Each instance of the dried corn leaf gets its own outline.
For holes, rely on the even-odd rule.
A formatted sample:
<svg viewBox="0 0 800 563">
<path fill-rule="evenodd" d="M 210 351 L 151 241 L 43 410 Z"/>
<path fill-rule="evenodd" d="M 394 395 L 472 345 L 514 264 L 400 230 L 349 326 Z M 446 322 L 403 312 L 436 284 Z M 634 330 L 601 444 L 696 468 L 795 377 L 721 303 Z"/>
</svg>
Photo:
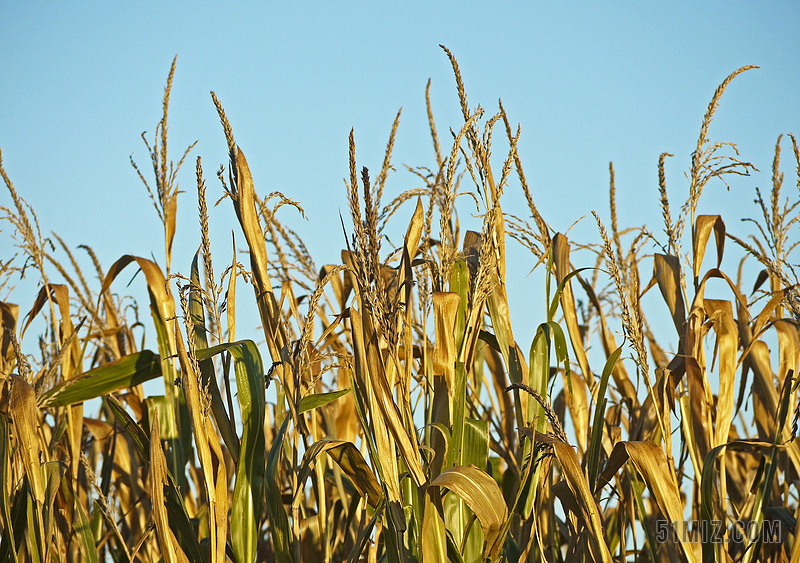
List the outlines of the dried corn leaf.
<svg viewBox="0 0 800 563">
<path fill-rule="evenodd" d="M 270 355 L 273 361 L 280 361 L 280 350 L 287 344 L 280 321 L 280 315 L 268 272 L 268 259 L 265 239 L 257 211 L 254 183 L 244 154 L 238 146 L 235 149 L 235 162 L 230 163 L 235 172 L 236 197 L 233 201 L 234 208 L 245 236 L 250 253 L 251 268 L 253 275 L 253 286 Z"/>
<path fill-rule="evenodd" d="M 300 492 L 306 479 L 309 477 L 318 457 L 322 453 L 327 453 L 330 458 L 335 461 L 342 471 L 351 481 L 361 496 L 365 498 L 370 506 L 377 507 L 382 494 L 382 490 L 378 481 L 361 453 L 353 443 L 335 439 L 327 438 L 317 442 L 308 449 L 304 455 L 299 476 Z M 299 494 L 294 501 L 299 502 Z"/>
<path fill-rule="evenodd" d="M 662 449 L 652 442 L 619 442 L 614 447 L 600 479 L 600 484 L 609 482 L 623 464 L 630 459 L 645 481 L 662 513 L 673 523 L 684 522 L 683 507 L 679 488 L 675 480 L 675 474 L 670 466 Z M 691 545 L 687 541 L 688 535 L 682 530 L 675 530 L 688 563 L 696 563 L 696 556 Z"/>
<path fill-rule="evenodd" d="M 566 323 L 577 361 L 587 382 L 592 386 L 594 378 L 589 366 L 582 340 L 571 282 L 567 278 L 572 271 L 570 261 L 570 246 L 567 237 L 558 232 L 553 239 L 553 261 L 555 265 L 556 277 L 559 285 L 564 284 L 560 297 L 562 310 L 564 314 L 564 322 Z"/>
<path fill-rule="evenodd" d="M 170 533 L 168 516 L 165 502 L 164 489 L 168 482 L 166 458 L 162 449 L 159 431 L 158 411 L 156 410 L 149 439 L 150 443 L 149 457 L 150 461 L 149 490 L 151 498 L 152 514 L 165 563 L 177 563 L 181 561 L 178 555 L 181 548 L 174 540 L 174 536 Z"/>
<path fill-rule="evenodd" d="M 130 255 L 124 255 L 115 262 L 109 269 L 103 282 L 100 293 L 104 293 L 119 274 L 128 264 L 135 261 L 145 275 L 152 308 L 154 312 L 158 314 L 159 321 L 167 327 L 166 334 L 170 355 L 175 353 L 174 333 L 168 327 L 174 322 L 175 314 L 175 307 L 173 298 L 167 289 L 166 280 L 160 267 L 154 262 L 148 259 Z"/>
<path fill-rule="evenodd" d="M 693 261 L 694 277 L 696 281 L 699 279 L 700 271 L 709 237 L 713 229 L 715 235 L 717 258 L 716 269 L 720 266 L 724 249 L 725 231 L 725 223 L 719 215 L 700 215 L 697 216 L 693 234 Z"/>
<path fill-rule="evenodd" d="M 714 441 L 712 443 L 714 447 L 727 442 L 733 417 L 734 397 L 734 390 L 736 379 L 736 372 L 738 345 L 738 331 L 733 316 L 732 303 L 726 300 L 715 300 L 705 299 L 703 305 L 717 335 L 719 386 L 716 408 Z"/>
<path fill-rule="evenodd" d="M 40 457 L 42 453 L 37 430 L 39 426 L 39 416 L 34 388 L 23 378 L 16 375 L 12 375 L 13 382 L 11 387 L 10 412 L 13 422 L 14 433 L 17 444 L 17 451 L 21 457 L 25 473 L 28 478 L 34 498 L 39 505 L 45 502 L 45 491 L 41 469 Z"/>
<path fill-rule="evenodd" d="M 589 538 L 589 545 L 592 556 L 596 562 L 611 562 L 611 555 L 604 536 L 603 523 L 595 500 L 586 477 L 581 469 L 580 462 L 574 449 L 568 444 L 559 440 L 553 440 L 552 445 L 556 456 L 562 468 L 563 474 L 570 488 L 578 503 L 585 522 L 590 531 Z"/>
<path fill-rule="evenodd" d="M 19 312 L 19 306 L 15 304 L 0 302 L 0 369 L 6 372 L 10 371 L 10 367 L 15 358 L 14 351 L 11 341 L 11 336 L 4 331 L 8 330 L 15 333 Z"/>
<path fill-rule="evenodd" d="M 658 284 L 662 297 L 667 305 L 676 330 L 681 337 L 683 334 L 683 328 L 686 318 L 686 308 L 682 291 L 681 292 L 680 269 L 680 259 L 676 256 L 661 254 L 654 254 L 654 271 L 653 275 Z"/>
</svg>

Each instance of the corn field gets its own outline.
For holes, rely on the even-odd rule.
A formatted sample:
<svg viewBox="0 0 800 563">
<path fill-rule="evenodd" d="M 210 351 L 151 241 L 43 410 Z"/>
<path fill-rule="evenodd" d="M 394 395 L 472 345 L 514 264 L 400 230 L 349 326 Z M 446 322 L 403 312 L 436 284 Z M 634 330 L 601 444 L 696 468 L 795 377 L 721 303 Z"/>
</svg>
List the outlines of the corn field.
<svg viewBox="0 0 800 563">
<path fill-rule="evenodd" d="M 0 252 L 0 561 L 45 563 L 70 562 L 421 562 L 800 561 L 800 542 L 796 541 L 800 455 L 797 438 L 800 299 L 797 256 L 800 228 L 800 152 L 794 135 L 777 138 L 769 193 L 753 193 L 763 215 L 730 229 L 722 216 L 698 213 L 705 186 L 756 170 L 729 141 L 712 141 L 710 123 L 729 83 L 752 66 L 736 69 L 715 91 L 702 121 L 697 146 L 668 198 L 664 152 L 657 162 L 658 184 L 653 186 L 664 220 L 656 229 L 625 225 L 617 215 L 613 165 L 609 174 L 610 224 L 597 223 L 596 237 L 579 243 L 552 229 L 537 208 L 517 151 L 520 134 L 500 104 L 495 114 L 470 105 L 455 56 L 443 47 L 453 69 L 464 121 L 445 139 L 439 136 L 426 90 L 432 159 L 405 176 L 413 187 L 389 197 L 385 192 L 400 115 L 394 122 L 378 174 L 356 164 L 355 132 L 350 132 L 346 217 L 327 226 L 342 236 L 339 263 L 317 265 L 297 233 L 281 220 L 285 206 L 303 210 L 289 194 L 259 192 L 220 99 L 211 93 L 228 146 L 227 166 L 208 182 L 200 156 L 194 160 L 201 249 L 193 256 L 174 256 L 179 170 L 190 161 L 191 145 L 176 163 L 168 152 L 167 119 L 175 60 L 168 75 L 161 120 L 147 146 L 153 173 L 131 160 L 163 225 L 165 261 L 129 254 L 104 267 L 89 246 L 71 249 L 56 233 L 48 236 L 0 161 L 11 204 L 2 208 L 2 229 L 14 242 Z M 530 343 L 515 339 L 508 296 L 507 260 L 532 252 L 544 290 L 526 316 L 536 333 Z M 240 228 L 231 254 L 212 262 L 206 182 L 221 200 L 218 213 L 235 213 Z M 132 314 L 124 283 L 136 270 L 149 298 L 150 322 Z M 237 338 L 237 311 L 257 311 L 262 332 L 257 341 Z M 503 192 L 522 190 L 528 209 L 503 209 Z M 462 230 L 458 215 L 479 208 L 480 231 Z M 780 159 L 783 146 L 791 146 L 791 180 L 784 187 Z M 14 301 L 20 283 L 38 290 L 33 304 Z M 387 226 L 405 233 L 399 246 L 388 248 Z M 77 253 L 91 257 L 95 272 L 82 272 Z M 740 265 L 736 271 L 722 271 L 724 251 Z M 36 318 L 41 334 L 25 332 Z"/>
</svg>

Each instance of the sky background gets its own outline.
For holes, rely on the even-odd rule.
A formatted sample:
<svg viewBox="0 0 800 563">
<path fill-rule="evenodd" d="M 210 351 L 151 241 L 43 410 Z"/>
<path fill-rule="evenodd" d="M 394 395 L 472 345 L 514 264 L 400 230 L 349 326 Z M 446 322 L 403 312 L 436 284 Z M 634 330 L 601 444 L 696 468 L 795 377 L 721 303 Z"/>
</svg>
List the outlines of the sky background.
<svg viewBox="0 0 800 563">
<path fill-rule="evenodd" d="M 630 2 L 576 3 L 508 2 L 420 3 L 347 2 L 265 3 L 156 2 L 2 3 L 0 43 L 0 148 L 5 169 L 20 195 L 35 209 L 44 234 L 55 231 L 72 247 L 92 245 L 106 270 L 122 254 L 153 256 L 164 266 L 163 231 L 156 212 L 128 158 L 132 155 L 153 186 L 149 156 L 140 134 L 151 140 L 160 117 L 163 91 L 172 58 L 178 55 L 169 115 L 170 157 L 177 161 L 190 143 L 199 140 L 178 177 L 184 193 L 180 198 L 172 271 L 186 272 L 200 240 L 196 210 L 194 159 L 202 156 L 210 203 L 223 194 L 214 172 L 227 161 L 225 139 L 209 92 L 214 89 L 226 111 L 262 197 L 278 189 L 304 206 L 308 221 L 287 206 L 279 217 L 302 236 L 318 264 L 338 262 L 344 241 L 338 212 L 349 222 L 343 181 L 348 175 L 348 133 L 355 129 L 357 164 L 378 173 L 394 116 L 403 107 L 386 200 L 421 183 L 402 166 L 435 166 L 423 97 L 428 79 L 440 137 L 448 150 L 449 129 L 463 124 L 450 63 L 438 44 L 447 45 L 459 62 L 471 108 L 479 104 L 493 115 L 501 97 L 512 124 L 522 123 L 519 151 L 533 195 L 546 222 L 559 233 L 587 215 L 570 235 L 585 243 L 599 241 L 590 212 L 595 209 L 608 225 L 608 162 L 614 162 L 621 227 L 647 225 L 658 237 L 662 228 L 657 188 L 657 160 L 662 151 L 676 155 L 667 161 L 667 186 L 675 213 L 689 194 L 686 176 L 705 110 L 715 90 L 728 74 L 747 63 L 761 66 L 736 78 L 727 90 L 711 128 L 710 140 L 736 142 L 743 158 L 763 172 L 732 182 L 729 192 L 721 182 L 711 182 L 700 205 L 701 213 L 722 213 L 729 230 L 743 237 L 753 230 L 738 219 L 757 215 L 754 187 L 767 191 L 777 135 L 800 131 L 800 3 L 788 2 Z M 545 319 L 540 270 L 527 277 L 537 259 L 515 243 L 509 242 L 509 280 L 515 331 L 525 351 L 538 323 Z M 229 201 L 211 210 L 212 247 L 218 269 L 230 262 L 230 229 L 238 229 Z M 530 217 L 515 178 L 505 193 L 503 211 Z M 7 298 L 27 312 L 36 290 L 26 280 Z M 13 229 L 1 223 L 0 260 L 11 255 Z M 783 142 L 787 190 L 795 187 L 790 145 Z M 467 226 L 480 227 L 467 200 L 461 200 L 461 218 Z M 499 128 L 494 147 L 497 159 L 505 153 Z M 404 229 L 412 210 L 409 205 L 397 219 Z M 2 187 L 0 205 L 12 206 L 8 191 Z M 247 326 L 238 326 L 238 335 L 248 336 Z"/>
</svg>

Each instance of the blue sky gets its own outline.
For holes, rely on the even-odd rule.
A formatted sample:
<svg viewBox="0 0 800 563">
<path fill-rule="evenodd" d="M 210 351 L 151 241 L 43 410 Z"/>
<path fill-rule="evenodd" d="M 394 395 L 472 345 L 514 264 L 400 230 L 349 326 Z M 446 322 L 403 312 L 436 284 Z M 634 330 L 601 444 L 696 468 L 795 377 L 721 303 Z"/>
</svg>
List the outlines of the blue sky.
<svg viewBox="0 0 800 563">
<path fill-rule="evenodd" d="M 711 129 L 711 141 L 730 141 L 763 172 L 730 184 L 711 183 L 701 203 L 701 212 L 723 214 L 730 230 L 744 236 L 751 231 L 737 219 L 755 215 L 754 187 L 769 188 L 773 149 L 779 134 L 800 133 L 800 5 L 796 2 L 741 2 L 475 3 L 370 2 L 284 3 L 138 2 L 2 3 L 3 31 L 0 35 L 0 145 L 4 167 L 20 193 L 36 211 L 44 232 L 56 231 L 70 246 L 92 245 L 106 268 L 122 254 L 154 255 L 163 265 L 163 236 L 158 217 L 128 158 L 131 154 L 147 174 L 150 160 L 139 134 L 146 130 L 150 140 L 161 114 L 161 99 L 171 60 L 178 54 L 169 118 L 170 148 L 175 161 L 192 141 L 199 141 L 178 178 L 185 193 L 180 199 L 173 269 L 186 272 L 198 242 L 193 158 L 201 155 L 212 202 L 222 193 L 213 172 L 226 160 L 225 140 L 208 91 L 216 91 L 232 123 L 237 142 L 247 156 L 260 195 L 279 190 L 304 205 L 307 222 L 287 207 L 281 218 L 301 234 L 319 265 L 338 261 L 343 238 L 337 211 L 346 215 L 347 136 L 354 127 L 358 165 L 378 172 L 394 115 L 404 107 L 393 159 L 398 171 L 387 182 L 387 198 L 420 184 L 402 165 L 431 166 L 434 161 L 424 107 L 424 85 L 431 78 L 432 102 L 442 140 L 462 124 L 452 72 L 439 43 L 448 46 L 459 62 L 471 105 L 495 112 L 500 97 L 512 122 L 523 125 L 519 150 L 534 197 L 546 221 L 559 232 L 595 209 L 608 222 L 608 162 L 614 162 L 622 226 L 646 225 L 660 234 L 656 163 L 660 152 L 674 153 L 667 165 L 668 188 L 675 212 L 687 197 L 687 172 L 704 113 L 716 87 L 731 72 L 747 63 L 761 66 L 738 77 L 728 88 Z M 511 293 L 543 317 L 544 301 L 529 292 L 534 257 L 512 242 L 509 251 Z M 230 262 L 230 233 L 236 222 L 228 201 L 210 212 L 217 267 Z M 504 211 L 528 217 L 517 183 L 513 181 L 505 196 Z M 591 216 L 574 232 L 583 243 L 598 240 Z M 787 189 L 795 187 L 788 144 L 783 144 Z M 3 223 L 0 238 L 3 260 L 9 256 L 10 228 Z M 11 296 L 27 312 L 31 291 L 22 289 Z M 535 325 L 521 327 L 521 348 L 528 348 Z M 515 329 L 526 322 L 527 311 L 516 314 Z M 3 186 L 0 205 L 12 204 Z M 461 208 L 465 223 L 474 207 Z"/>
</svg>

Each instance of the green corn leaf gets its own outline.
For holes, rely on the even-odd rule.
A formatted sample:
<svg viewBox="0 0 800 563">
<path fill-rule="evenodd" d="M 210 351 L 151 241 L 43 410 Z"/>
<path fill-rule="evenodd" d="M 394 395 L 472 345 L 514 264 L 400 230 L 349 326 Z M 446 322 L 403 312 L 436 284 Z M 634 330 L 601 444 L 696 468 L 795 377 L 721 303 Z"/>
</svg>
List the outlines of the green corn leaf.
<svg viewBox="0 0 800 563">
<path fill-rule="evenodd" d="M 459 294 L 460 300 L 456 317 L 456 322 L 454 334 L 457 354 L 460 353 L 464 340 L 467 307 L 469 299 L 469 268 L 465 260 L 459 260 L 454 263 L 450 283 L 450 291 Z"/>
<path fill-rule="evenodd" d="M 238 463 L 240 445 L 230 418 L 225 409 L 225 405 L 222 399 L 215 372 L 213 362 L 210 357 L 203 360 L 199 360 L 199 364 L 203 385 L 208 390 L 211 397 L 211 408 L 221 436 L 232 456 L 234 463 Z M 189 336 L 194 338 L 196 350 L 199 351 L 208 349 L 207 333 L 204 308 L 201 295 L 198 263 L 199 251 L 194 256 L 191 266 L 191 284 L 188 296 L 189 311 L 193 321 L 194 334 Z"/>
<path fill-rule="evenodd" d="M 566 285 L 569 281 L 571 279 L 582 272 L 592 268 L 581 268 L 571 272 L 564 277 L 558 285 L 556 291 L 551 300 L 548 309 L 548 321 L 554 321 L 559 301 Z"/>
<path fill-rule="evenodd" d="M 66 406 L 86 401 L 122 389 L 126 389 L 153 379 L 161 375 L 161 361 L 158 355 L 148 350 L 124 356 L 118 360 L 86 372 L 53 388 L 42 396 L 38 401 L 40 408 Z"/>
<path fill-rule="evenodd" d="M 462 454 L 462 464 L 475 466 L 482 469 L 487 467 L 489 444 L 488 421 L 465 418 Z M 482 559 L 482 551 L 484 540 L 481 527 L 475 524 L 475 515 L 467 506 L 464 512 L 465 522 L 471 522 L 466 528 L 463 543 L 463 557 L 466 562 L 480 563 Z"/>
<path fill-rule="evenodd" d="M 266 413 L 266 404 L 265 399 L 266 387 L 262 360 L 256 344 L 251 339 L 237 342 L 227 343 L 197 351 L 198 360 L 202 361 L 210 359 L 213 355 L 228 351 L 233 357 L 238 391 L 237 395 L 242 419 L 242 433 L 231 510 L 232 521 L 237 523 L 231 530 L 233 549 L 239 562 L 250 563 L 255 559 L 258 537 L 261 521 L 261 501 L 264 497 L 266 462 L 265 455 L 266 449 L 263 423 Z"/>
<path fill-rule="evenodd" d="M 14 537 L 14 526 L 11 514 L 11 500 L 7 488 L 4 485 L 0 491 L 0 516 L 2 516 L 2 530 L 0 530 L 0 537 L 2 540 L 0 543 L 0 560 L 12 562 L 16 562 L 17 560 Z M 0 484 L 4 484 L 11 478 L 10 469 L 9 427 L 7 422 L 5 416 L 0 416 Z"/>
<path fill-rule="evenodd" d="M 75 531 L 81 551 L 83 555 L 83 561 L 91 563 L 99 563 L 98 552 L 96 546 L 96 539 L 92 533 L 90 520 L 83 506 L 80 502 L 75 502 L 78 520 L 75 524 Z"/>
<path fill-rule="evenodd" d="M 600 453 L 600 449 L 602 445 L 602 440 L 606 401 L 605 397 L 608 381 L 614 367 L 620 356 L 623 348 L 619 347 L 609 356 L 604 366 L 598 389 L 590 441 L 587 466 L 590 486 L 596 492 Z"/>
<path fill-rule="evenodd" d="M 133 441 L 136 448 L 143 460 L 149 460 L 150 440 L 148 435 L 134 419 L 129 414 L 122 403 L 117 398 L 112 395 L 105 395 L 103 400 L 114 416 L 117 422 Z"/>
<path fill-rule="evenodd" d="M 326 405 L 350 392 L 350 388 L 324 393 L 314 393 L 302 398 L 299 403 L 298 408 L 298 415 Z"/>
<path fill-rule="evenodd" d="M 446 458 L 445 467 L 450 467 L 456 465 L 462 465 L 462 456 L 466 402 L 467 371 L 463 363 L 456 362 L 455 387 L 453 396 L 451 437 Z"/>
<path fill-rule="evenodd" d="M 271 527 L 273 538 L 273 543 L 278 563 L 292 563 L 292 549 L 288 518 L 282 499 L 281 491 L 278 482 L 278 473 L 284 438 L 292 417 L 286 416 L 279 430 L 274 439 L 267 462 L 266 489 L 266 499 L 271 521 Z"/>
</svg>

